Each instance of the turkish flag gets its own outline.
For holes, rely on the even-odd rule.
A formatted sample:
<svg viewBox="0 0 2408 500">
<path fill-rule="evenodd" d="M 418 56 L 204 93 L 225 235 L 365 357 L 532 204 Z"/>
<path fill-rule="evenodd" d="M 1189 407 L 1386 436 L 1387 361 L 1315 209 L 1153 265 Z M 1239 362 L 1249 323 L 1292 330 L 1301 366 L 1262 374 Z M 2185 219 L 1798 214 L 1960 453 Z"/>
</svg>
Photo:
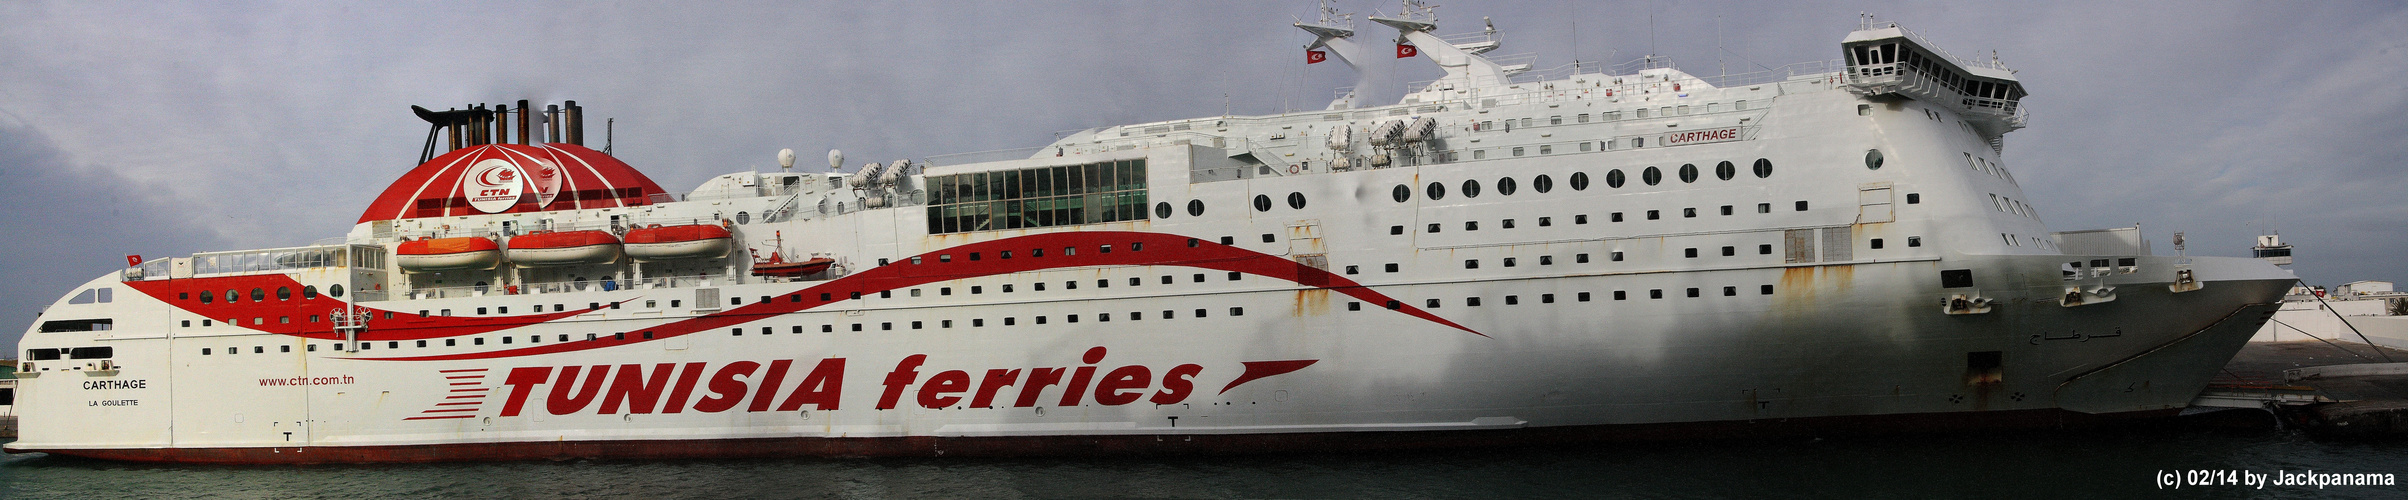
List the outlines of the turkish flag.
<svg viewBox="0 0 2408 500">
<path fill-rule="evenodd" d="M 1308 65 L 1323 62 L 1327 59 L 1327 52 L 1315 50 L 1308 50 L 1306 60 Z"/>
<path fill-rule="evenodd" d="M 1418 50 L 1416 46 L 1400 43 L 1396 47 L 1396 58 L 1408 58 L 1418 56 Z"/>
<path fill-rule="evenodd" d="M 129 267 L 133 267 L 140 266 L 143 261 L 142 257 L 138 255 L 127 255 L 126 259 Z"/>
</svg>

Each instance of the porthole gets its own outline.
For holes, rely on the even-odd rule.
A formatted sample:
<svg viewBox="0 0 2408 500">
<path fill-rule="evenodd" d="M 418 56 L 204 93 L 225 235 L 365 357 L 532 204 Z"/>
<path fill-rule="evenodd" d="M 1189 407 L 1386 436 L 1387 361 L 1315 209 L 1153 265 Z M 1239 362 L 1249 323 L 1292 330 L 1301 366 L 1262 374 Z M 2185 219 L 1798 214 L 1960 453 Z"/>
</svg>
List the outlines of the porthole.
<svg viewBox="0 0 2408 500">
<path fill-rule="evenodd" d="M 198 294 L 200 302 L 203 304 L 209 304 L 214 302 L 216 295 L 213 293 L 204 291 Z"/>
<path fill-rule="evenodd" d="M 1172 207 L 1166 202 L 1158 202 L 1154 211 L 1157 219 L 1168 219 L 1172 214 Z"/>
<path fill-rule="evenodd" d="M 1205 207 L 1202 201 L 1198 200 L 1192 200 L 1187 204 L 1186 211 L 1191 216 L 1200 216 L 1204 214 Z"/>
<path fill-rule="evenodd" d="M 1407 186 L 1399 184 L 1392 189 L 1392 197 L 1396 202 L 1401 203 L 1406 202 L 1410 200 L 1410 190 Z"/>
<path fill-rule="evenodd" d="M 331 284 L 328 289 L 328 296 L 339 298 L 343 296 L 344 292 L 344 287 L 339 284 Z"/>
<path fill-rule="evenodd" d="M 262 288 L 254 288 L 251 292 L 251 300 L 255 302 L 264 301 L 266 298 L 266 294 Z"/>
<path fill-rule="evenodd" d="M 1626 182 L 1626 176 L 1620 169 L 1614 169 L 1609 171 L 1606 177 L 1607 185 L 1611 188 L 1621 188 Z"/>
<path fill-rule="evenodd" d="M 1580 191 L 1585 190 L 1589 183 L 1588 176 L 1583 172 L 1577 172 L 1570 177 L 1570 186 L 1576 191 Z"/>
<path fill-rule="evenodd" d="M 292 296 L 292 290 L 288 287 L 280 287 L 276 294 L 279 301 L 291 300 Z"/>
<path fill-rule="evenodd" d="M 1426 197 L 1433 201 L 1442 200 L 1445 194 L 1445 189 L 1442 183 L 1436 182 L 1430 182 L 1425 191 Z"/>
<path fill-rule="evenodd" d="M 1542 174 L 1533 178 L 1533 188 L 1539 193 L 1546 193 L 1552 190 L 1552 182 L 1551 177 Z"/>
<path fill-rule="evenodd" d="M 1885 160 L 1882 153 L 1877 149 L 1869 149 L 1866 154 L 1865 164 L 1869 170 L 1877 170 L 1882 167 Z"/>
<path fill-rule="evenodd" d="M 314 299 L 318 297 L 318 291 L 314 285 L 305 285 L 302 289 L 302 297 L 305 299 Z"/>
<path fill-rule="evenodd" d="M 1261 195 L 1259 194 L 1253 198 L 1253 206 L 1259 211 L 1268 211 L 1271 207 L 1271 202 L 1267 195 Z"/>
<path fill-rule="evenodd" d="M 1301 193 L 1293 192 L 1287 198 L 1288 205 L 1293 209 L 1303 209 L 1306 205 L 1306 199 Z"/>
<path fill-rule="evenodd" d="M 1480 184 L 1475 180 L 1465 180 L 1462 184 L 1461 188 L 1465 197 L 1470 198 L 1476 198 L 1480 193 Z"/>
<path fill-rule="evenodd" d="M 1651 165 L 1645 169 L 1642 174 L 1642 179 L 1644 183 L 1651 186 L 1659 184 L 1662 179 L 1662 175 L 1660 169 Z"/>
<path fill-rule="evenodd" d="M 1699 178 L 1699 171 L 1694 164 L 1684 164 L 1679 169 L 1678 174 L 1682 182 L 1687 183 L 1692 183 Z"/>
<path fill-rule="evenodd" d="M 1517 182 L 1510 177 L 1500 178 L 1497 182 L 1497 189 L 1499 194 L 1509 196 L 1513 194 L 1517 189 Z"/>
<path fill-rule="evenodd" d="M 749 224 L 751 218 L 748 212 L 740 211 L 735 216 L 736 223 L 741 224 Z"/>
<path fill-rule="evenodd" d="M 1771 162 L 1767 159 L 1760 158 L 1753 163 L 1753 172 L 1756 177 L 1763 178 L 1767 178 L 1772 174 L 1773 166 Z"/>
<path fill-rule="evenodd" d="M 1725 181 L 1733 179 L 1736 174 L 1735 165 L 1728 161 L 1722 161 L 1717 164 L 1715 172 L 1718 178 Z"/>
</svg>

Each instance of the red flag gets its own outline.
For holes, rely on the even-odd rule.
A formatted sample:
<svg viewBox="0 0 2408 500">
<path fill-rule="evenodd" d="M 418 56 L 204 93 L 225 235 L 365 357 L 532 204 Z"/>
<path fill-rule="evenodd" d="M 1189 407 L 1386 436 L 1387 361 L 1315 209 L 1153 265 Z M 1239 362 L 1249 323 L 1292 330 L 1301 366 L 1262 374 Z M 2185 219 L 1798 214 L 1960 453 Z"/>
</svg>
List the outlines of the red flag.
<svg viewBox="0 0 2408 500">
<path fill-rule="evenodd" d="M 1323 62 L 1327 59 L 1327 52 L 1315 50 L 1308 50 L 1306 60 L 1308 65 Z"/>
<path fill-rule="evenodd" d="M 1416 46 L 1400 43 L 1396 47 L 1396 58 L 1408 58 L 1418 56 L 1418 50 Z"/>
<path fill-rule="evenodd" d="M 139 267 L 143 261 L 142 257 L 138 255 L 127 255 L 126 258 L 129 267 Z"/>
</svg>

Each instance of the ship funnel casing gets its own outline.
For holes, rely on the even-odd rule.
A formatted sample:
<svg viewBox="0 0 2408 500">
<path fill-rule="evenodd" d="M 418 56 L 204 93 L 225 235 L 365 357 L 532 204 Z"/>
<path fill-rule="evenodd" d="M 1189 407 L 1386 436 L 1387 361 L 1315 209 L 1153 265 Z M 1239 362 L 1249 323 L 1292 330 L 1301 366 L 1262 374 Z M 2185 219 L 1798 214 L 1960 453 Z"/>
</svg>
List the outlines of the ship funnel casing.
<svg viewBox="0 0 2408 500">
<path fill-rule="evenodd" d="M 454 150 L 421 164 L 405 173 L 374 200 L 356 223 L 417 218 L 608 208 L 647 205 L 652 196 L 667 192 L 645 175 L 618 159 L 583 146 L 561 143 L 533 145 L 491 144 Z M 487 185 L 501 191 L 494 193 L 508 198 L 513 191 L 516 199 L 495 199 L 482 203 L 471 203 Z M 549 179 L 540 177 L 548 171 L 556 176 Z"/>
</svg>

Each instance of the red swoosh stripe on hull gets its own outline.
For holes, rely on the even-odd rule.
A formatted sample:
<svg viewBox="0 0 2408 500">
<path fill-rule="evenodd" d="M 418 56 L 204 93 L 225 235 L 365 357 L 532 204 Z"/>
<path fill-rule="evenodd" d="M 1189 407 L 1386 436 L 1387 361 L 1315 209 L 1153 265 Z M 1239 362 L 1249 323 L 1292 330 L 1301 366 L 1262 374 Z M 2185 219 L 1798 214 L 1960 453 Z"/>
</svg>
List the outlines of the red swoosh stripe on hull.
<svg viewBox="0 0 2408 500">
<path fill-rule="evenodd" d="M 249 300 L 248 290 L 290 290 L 297 295 L 304 285 L 285 274 L 256 275 L 124 282 L 129 286 L 155 299 L 196 315 L 263 332 L 324 340 L 339 340 L 343 337 L 334 330 L 331 316 L 319 324 L 300 321 L 242 325 L 246 319 L 290 318 L 304 319 L 311 315 L 327 315 L 350 307 L 350 303 L 323 295 L 307 298 Z M 534 315 L 467 317 L 437 316 L 418 318 L 415 313 L 402 313 L 362 307 L 374 318 L 390 316 L 396 319 L 371 319 L 358 341 L 389 341 L 431 339 L 479 334 L 546 322 L 596 310 L 591 308 Z M 179 299 L 194 294 L 218 294 L 228 290 L 236 291 L 238 301 L 215 301 L 205 304 L 192 299 Z"/>
<path fill-rule="evenodd" d="M 1398 302 L 1397 312 L 1482 336 L 1486 335 L 1392 298 L 1338 275 L 1280 257 L 1177 235 L 1143 232 L 1099 231 L 1032 235 L 968 244 L 919 255 L 920 265 L 907 259 L 748 305 L 705 316 L 673 322 L 646 329 L 654 337 L 602 338 L 593 340 L 496 351 L 428 356 L 373 358 L 360 359 L 422 361 L 503 358 L 588 350 L 660 340 L 754 321 L 841 302 L 856 293 L 869 294 L 941 281 L 1052 269 L 1097 266 L 1172 265 L 1247 273 L 1332 290 L 1377 304 Z M 1058 250 L 1076 247 L 1077 255 L 1050 254 L 1045 257 L 1000 258 L 1002 251 L 1026 252 L 1032 249 Z M 1110 245 L 1116 250 L 1106 254 L 1101 247 Z M 980 260 L 968 260 L 971 254 L 983 255 Z M 818 300 L 821 293 L 833 298 L 828 301 Z M 1140 243 L 1146 250 L 1133 250 Z"/>
</svg>

